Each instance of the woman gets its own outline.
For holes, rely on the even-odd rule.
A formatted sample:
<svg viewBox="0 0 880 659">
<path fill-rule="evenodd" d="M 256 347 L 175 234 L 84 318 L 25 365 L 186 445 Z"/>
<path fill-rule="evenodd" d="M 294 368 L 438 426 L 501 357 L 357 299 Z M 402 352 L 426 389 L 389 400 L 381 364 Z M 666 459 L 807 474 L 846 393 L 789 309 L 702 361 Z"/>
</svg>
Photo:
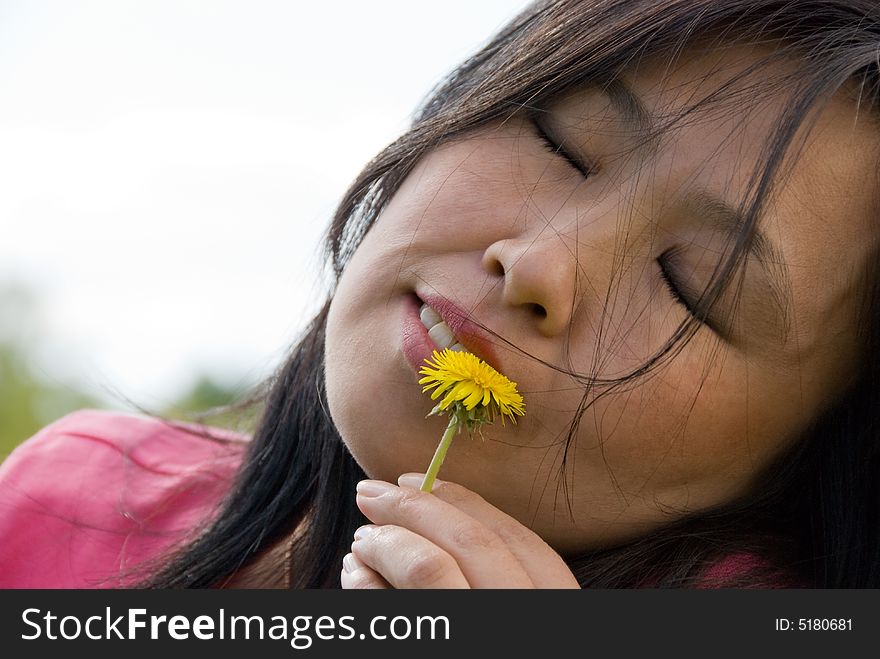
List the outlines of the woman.
<svg viewBox="0 0 880 659">
<path fill-rule="evenodd" d="M 327 239 L 335 280 L 330 297 L 280 371 L 251 402 L 264 404 L 261 420 L 219 511 L 173 553 L 144 566 L 142 585 L 158 587 L 634 587 L 753 586 L 870 587 L 878 585 L 878 350 L 880 329 L 877 233 L 878 67 L 880 16 L 876 3 L 863 1 L 611 0 L 539 2 L 519 16 L 430 96 L 409 131 L 370 162 L 341 201 Z M 444 422 L 423 419 L 431 404 L 417 384 L 420 358 L 457 342 L 520 384 L 528 414 L 513 428 L 488 427 L 485 442 L 457 439 L 433 494 L 416 492 L 417 477 L 397 477 L 426 467 Z"/>
</svg>

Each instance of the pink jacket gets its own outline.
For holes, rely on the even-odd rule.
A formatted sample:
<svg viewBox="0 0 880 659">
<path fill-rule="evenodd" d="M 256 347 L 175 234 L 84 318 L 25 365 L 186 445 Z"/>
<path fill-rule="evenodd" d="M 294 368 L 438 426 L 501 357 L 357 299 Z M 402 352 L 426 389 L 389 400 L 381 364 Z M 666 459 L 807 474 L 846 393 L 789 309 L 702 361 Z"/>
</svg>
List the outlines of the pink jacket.
<svg viewBox="0 0 880 659">
<path fill-rule="evenodd" d="M 146 416 L 82 409 L 50 424 L 14 450 L 0 466 L 0 588 L 86 588 L 123 586 L 125 571 L 168 548 L 210 513 L 226 492 L 240 462 L 247 437 L 213 427 L 209 430 L 218 440 L 199 437 Z"/>
</svg>

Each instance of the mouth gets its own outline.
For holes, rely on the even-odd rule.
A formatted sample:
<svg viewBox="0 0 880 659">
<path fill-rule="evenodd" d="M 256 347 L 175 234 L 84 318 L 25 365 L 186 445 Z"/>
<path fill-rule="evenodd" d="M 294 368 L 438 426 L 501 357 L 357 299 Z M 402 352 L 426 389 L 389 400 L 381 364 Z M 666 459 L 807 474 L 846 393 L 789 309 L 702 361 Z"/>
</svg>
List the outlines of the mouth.
<svg viewBox="0 0 880 659">
<path fill-rule="evenodd" d="M 440 352 L 448 347 L 451 351 L 469 352 L 454 334 L 447 323 L 443 321 L 439 313 L 424 301 L 420 307 L 419 314 L 420 320 L 427 331 L 429 337 L 437 347 Z"/>
<path fill-rule="evenodd" d="M 430 358 L 435 350 L 439 352 L 447 348 L 457 351 L 467 352 L 475 355 L 497 370 L 501 371 L 495 349 L 485 331 L 468 318 L 468 314 L 446 298 L 432 294 L 419 295 L 412 292 L 407 298 L 403 327 L 403 351 L 410 365 L 417 375 L 421 368 L 425 366 L 425 359 Z"/>
</svg>

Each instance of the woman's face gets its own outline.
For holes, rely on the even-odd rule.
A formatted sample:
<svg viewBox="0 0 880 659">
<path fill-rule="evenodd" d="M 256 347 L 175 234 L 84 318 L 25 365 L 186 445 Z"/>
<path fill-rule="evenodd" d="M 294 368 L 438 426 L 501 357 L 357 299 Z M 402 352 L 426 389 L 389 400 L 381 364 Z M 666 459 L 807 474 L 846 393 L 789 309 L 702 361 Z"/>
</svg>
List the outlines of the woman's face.
<svg viewBox="0 0 880 659">
<path fill-rule="evenodd" d="M 484 440 L 459 436 L 451 448 L 439 477 L 465 485 L 537 532 L 563 555 L 617 543 L 744 492 L 762 467 L 789 445 L 818 413 L 840 395 L 857 368 L 856 318 L 861 282 L 876 231 L 869 222 L 878 151 L 876 130 L 848 95 L 840 92 L 822 113 L 787 181 L 770 200 L 759 223 L 765 247 L 753 252 L 692 339 L 649 374 L 614 390 L 601 383 L 631 373 L 662 347 L 689 312 L 664 286 L 664 270 L 685 301 L 693 304 L 730 248 L 733 214 L 785 99 L 780 96 L 747 111 L 707 106 L 656 141 L 638 144 L 634 120 L 658 122 L 710 93 L 756 60 L 752 49 L 737 46 L 707 56 L 693 49 L 677 68 L 643 66 L 608 93 L 588 88 L 549 104 L 539 120 L 545 133 L 580 164 L 580 169 L 545 147 L 532 122 L 522 113 L 434 150 L 421 160 L 363 240 L 342 277 L 330 309 L 326 341 L 327 391 L 332 417 L 354 457 L 370 477 L 394 482 L 400 473 L 426 470 L 447 420 L 426 416 L 434 404 L 418 385 L 418 362 L 433 348 L 418 317 L 423 301 L 448 320 L 457 340 L 517 383 L 525 399 L 526 415 L 515 425 L 483 427 Z M 601 379 L 589 391 L 572 373 Z M 567 446 L 568 428 L 578 416 L 572 442 Z M 474 322 L 456 320 L 456 309 Z M 758 77 L 738 83 L 744 91 Z"/>
</svg>

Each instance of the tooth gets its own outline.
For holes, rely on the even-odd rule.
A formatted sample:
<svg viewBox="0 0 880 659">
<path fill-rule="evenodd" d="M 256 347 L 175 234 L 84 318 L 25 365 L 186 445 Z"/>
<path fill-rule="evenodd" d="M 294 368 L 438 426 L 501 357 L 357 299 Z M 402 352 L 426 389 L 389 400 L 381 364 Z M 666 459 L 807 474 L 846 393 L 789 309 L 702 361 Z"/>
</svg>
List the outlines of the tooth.
<svg viewBox="0 0 880 659">
<path fill-rule="evenodd" d="M 455 343 L 454 345 L 450 346 L 450 350 L 455 351 L 466 352 L 470 352 L 460 343 Z"/>
<path fill-rule="evenodd" d="M 426 304 L 423 304 L 420 311 L 420 318 L 425 327 L 429 329 L 431 328 L 441 321 L 441 317 L 430 307 Z"/>
<path fill-rule="evenodd" d="M 441 351 L 442 350 L 456 343 L 456 340 L 453 334 L 445 322 L 439 322 L 428 331 L 428 335 Z"/>
</svg>

